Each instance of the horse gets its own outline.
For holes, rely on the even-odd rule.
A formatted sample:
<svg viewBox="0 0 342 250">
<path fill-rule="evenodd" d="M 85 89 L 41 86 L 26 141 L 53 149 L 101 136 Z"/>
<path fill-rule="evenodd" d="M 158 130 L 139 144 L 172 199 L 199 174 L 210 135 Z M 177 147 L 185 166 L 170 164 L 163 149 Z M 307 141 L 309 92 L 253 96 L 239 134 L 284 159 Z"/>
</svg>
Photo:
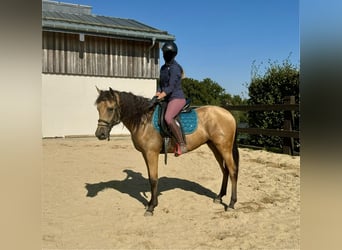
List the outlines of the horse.
<svg viewBox="0 0 342 250">
<path fill-rule="evenodd" d="M 95 102 L 99 117 L 95 136 L 100 140 L 110 139 L 110 130 L 116 125 L 122 123 L 129 130 L 134 147 L 141 153 L 146 164 L 151 191 L 151 198 L 146 207 L 144 216 L 149 216 L 153 215 L 154 209 L 158 204 L 158 159 L 163 147 L 163 139 L 152 123 L 152 118 L 155 107 L 151 107 L 151 99 L 133 94 L 134 93 L 115 90 L 109 87 L 109 90 L 101 90 L 96 87 L 98 92 L 98 96 Z M 204 144 L 207 144 L 213 153 L 219 165 L 223 175 L 221 187 L 220 191 L 214 199 L 215 203 L 222 203 L 222 197 L 226 195 L 228 182 L 228 176 L 231 181 L 231 197 L 230 202 L 227 208 L 234 209 L 234 205 L 237 201 L 237 186 L 239 163 L 239 153 L 236 140 L 236 121 L 232 114 L 227 110 L 221 107 L 212 105 L 207 105 L 196 108 L 198 122 L 197 129 L 192 133 L 186 135 L 186 145 L 189 152 L 199 147 Z M 175 146 L 175 141 L 171 140 L 171 144 L 168 148 L 168 153 L 174 152 Z"/>
</svg>

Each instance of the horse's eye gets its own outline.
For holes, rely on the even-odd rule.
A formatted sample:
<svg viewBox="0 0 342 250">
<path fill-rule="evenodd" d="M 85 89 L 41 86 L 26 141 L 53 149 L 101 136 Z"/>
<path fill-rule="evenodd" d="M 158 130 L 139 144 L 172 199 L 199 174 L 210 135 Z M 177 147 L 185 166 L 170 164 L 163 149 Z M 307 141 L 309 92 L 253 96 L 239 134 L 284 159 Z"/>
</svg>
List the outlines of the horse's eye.
<svg viewBox="0 0 342 250">
<path fill-rule="evenodd" d="M 107 108 L 107 111 L 111 113 L 114 111 L 114 108 Z"/>
</svg>

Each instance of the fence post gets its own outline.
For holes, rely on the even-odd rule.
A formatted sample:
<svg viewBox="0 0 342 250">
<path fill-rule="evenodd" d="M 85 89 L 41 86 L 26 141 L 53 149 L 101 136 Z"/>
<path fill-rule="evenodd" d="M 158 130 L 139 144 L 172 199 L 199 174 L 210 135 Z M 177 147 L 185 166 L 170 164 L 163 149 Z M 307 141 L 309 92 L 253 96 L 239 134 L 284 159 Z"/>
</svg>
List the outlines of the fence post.
<svg viewBox="0 0 342 250">
<path fill-rule="evenodd" d="M 293 130 L 294 120 L 294 112 L 289 110 L 285 110 L 284 113 L 284 130 L 288 130 L 291 131 Z M 294 138 L 290 137 L 284 137 L 283 140 L 283 153 L 291 155 L 295 154 L 294 153 Z M 287 104 L 295 104 L 295 96 L 286 96 L 284 99 L 284 103 Z"/>
</svg>

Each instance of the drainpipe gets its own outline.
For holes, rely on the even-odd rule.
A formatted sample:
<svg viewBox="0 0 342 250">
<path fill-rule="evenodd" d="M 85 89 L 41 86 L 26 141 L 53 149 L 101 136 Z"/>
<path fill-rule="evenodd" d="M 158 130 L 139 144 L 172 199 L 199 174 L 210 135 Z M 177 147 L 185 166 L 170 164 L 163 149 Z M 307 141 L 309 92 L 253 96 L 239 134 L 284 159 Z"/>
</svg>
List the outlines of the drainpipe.
<svg viewBox="0 0 342 250">
<path fill-rule="evenodd" d="M 154 47 L 156 39 L 154 36 L 152 39 L 152 45 L 147 49 L 150 50 Z"/>
<path fill-rule="evenodd" d="M 147 51 L 148 52 L 154 47 L 156 40 L 156 38 L 154 37 L 152 37 L 152 42 L 151 47 L 150 45 L 148 49 L 144 51 L 145 56 Z M 150 59 L 149 52 L 147 55 L 147 61 L 151 60 Z"/>
</svg>

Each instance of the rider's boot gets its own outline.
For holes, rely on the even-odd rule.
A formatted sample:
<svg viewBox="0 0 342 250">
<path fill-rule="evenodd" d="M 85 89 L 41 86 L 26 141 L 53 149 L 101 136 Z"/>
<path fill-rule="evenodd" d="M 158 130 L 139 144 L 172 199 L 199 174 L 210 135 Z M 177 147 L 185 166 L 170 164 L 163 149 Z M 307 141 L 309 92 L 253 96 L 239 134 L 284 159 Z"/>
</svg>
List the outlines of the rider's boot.
<svg viewBox="0 0 342 250">
<path fill-rule="evenodd" d="M 171 122 L 169 125 L 170 129 L 176 140 L 177 141 L 175 149 L 175 156 L 178 156 L 187 152 L 186 144 L 183 138 L 181 128 L 179 127 L 174 119 L 173 118 Z"/>
</svg>

